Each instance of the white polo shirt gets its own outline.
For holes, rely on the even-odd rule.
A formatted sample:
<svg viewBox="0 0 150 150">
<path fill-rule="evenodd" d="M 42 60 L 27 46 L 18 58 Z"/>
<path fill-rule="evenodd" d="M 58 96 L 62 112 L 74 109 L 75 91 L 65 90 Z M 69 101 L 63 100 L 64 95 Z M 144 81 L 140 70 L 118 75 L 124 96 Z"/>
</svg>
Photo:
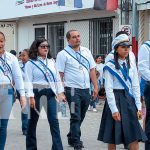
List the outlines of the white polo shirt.
<svg viewBox="0 0 150 150">
<path fill-rule="evenodd" d="M 90 88 L 90 75 L 89 77 L 90 69 L 97 67 L 96 66 L 96 65 L 90 50 L 84 47 L 81 47 L 80 45 L 80 50 L 78 51 L 79 54 L 70 47 L 71 46 L 67 46 L 66 48 L 58 53 L 56 60 L 56 64 L 59 72 L 63 72 L 64 74 L 64 83 L 65 87 L 72 87 L 82 89 Z M 80 55 L 79 55 L 80 53 L 83 57 L 79 57 Z M 82 64 L 83 64 L 87 67 L 84 67 Z M 82 63 L 81 65 L 79 62 L 83 62 Z M 78 60 L 78 56 L 79 58 Z"/>
<path fill-rule="evenodd" d="M 147 41 L 143 44 L 142 45 L 139 50 L 138 57 L 138 69 L 141 76 L 144 80 L 149 81 L 150 81 L 150 41 Z"/>
<path fill-rule="evenodd" d="M 53 91 L 56 95 L 61 93 L 64 92 L 64 88 L 61 81 L 60 75 L 56 67 L 55 68 L 55 63 L 53 59 L 40 59 L 47 67 L 48 68 L 51 70 L 52 74 L 48 73 L 47 79 L 49 79 L 48 83 L 45 78 L 44 74 L 46 75 L 45 71 L 42 72 L 43 68 L 42 64 L 39 61 L 35 60 L 37 61 L 31 60 L 35 63 L 34 64 L 30 61 L 27 62 L 25 66 L 25 80 L 27 85 L 25 86 L 28 86 L 27 91 L 27 97 L 33 97 L 34 95 L 33 90 L 33 86 L 34 84 L 45 85 L 49 85 Z M 55 82 L 53 79 L 54 76 Z M 53 73 L 53 77 L 52 75 Z M 37 65 L 34 65 L 35 64 Z"/>
</svg>

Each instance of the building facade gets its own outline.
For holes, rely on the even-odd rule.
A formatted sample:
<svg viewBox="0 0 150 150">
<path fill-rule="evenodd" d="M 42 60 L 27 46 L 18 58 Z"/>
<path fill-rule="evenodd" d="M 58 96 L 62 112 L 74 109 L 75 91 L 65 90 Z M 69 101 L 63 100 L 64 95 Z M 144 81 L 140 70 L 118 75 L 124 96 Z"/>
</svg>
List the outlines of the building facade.
<svg viewBox="0 0 150 150">
<path fill-rule="evenodd" d="M 51 51 L 54 58 L 55 58 L 58 51 L 62 50 L 67 43 L 65 36 L 66 32 L 71 29 L 76 29 L 80 31 L 82 41 L 82 45 L 89 48 L 92 52 L 94 56 L 98 54 L 104 55 L 111 51 L 111 45 L 112 39 L 115 35 L 120 29 L 121 23 L 120 14 L 120 9 L 110 11 L 106 10 L 94 10 L 93 8 L 94 4 L 94 0 L 82 0 L 83 7 L 79 8 L 74 6 L 74 0 L 67 0 L 65 6 L 58 6 L 58 0 L 14 0 L 8 1 L 10 0 L 6 0 L 1 3 L 0 8 L 4 13 L 0 15 L 0 19 L 1 23 L 13 23 L 13 35 L 12 39 L 14 48 L 11 49 L 16 49 L 17 51 L 21 51 L 26 48 L 29 48 L 33 40 L 40 38 L 46 38 L 49 42 L 51 47 Z M 11 38 L 11 35 L 6 36 Z"/>
<path fill-rule="evenodd" d="M 136 1 L 137 3 L 137 9 L 139 13 L 139 37 L 138 35 L 139 41 L 138 39 L 139 43 L 139 48 L 143 42 L 149 40 L 150 40 L 150 0 L 138 0 Z"/>
</svg>

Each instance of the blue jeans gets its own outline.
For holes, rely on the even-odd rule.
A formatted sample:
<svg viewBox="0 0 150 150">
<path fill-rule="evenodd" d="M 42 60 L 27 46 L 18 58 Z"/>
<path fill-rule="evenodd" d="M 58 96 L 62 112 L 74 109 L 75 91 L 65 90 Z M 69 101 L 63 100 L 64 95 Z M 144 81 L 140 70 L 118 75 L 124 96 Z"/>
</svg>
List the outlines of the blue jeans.
<svg viewBox="0 0 150 150">
<path fill-rule="evenodd" d="M 25 108 L 23 109 L 25 110 L 22 110 L 21 114 L 22 128 L 22 132 L 27 131 L 28 123 L 28 114 L 29 112 L 28 103 Z M 20 95 L 18 91 L 17 92 L 17 97 L 19 100 L 20 102 Z"/>
<path fill-rule="evenodd" d="M 13 90 L 11 89 L 0 89 L 0 150 L 4 150 L 6 140 L 7 134 L 7 127 L 9 118 L 13 103 Z"/>
<path fill-rule="evenodd" d="M 145 132 L 147 136 L 148 140 L 148 141 L 145 142 L 145 150 L 150 150 L 150 84 L 146 83 L 145 85 L 145 89 L 144 94 L 145 98 L 146 110 L 146 115 L 145 128 Z"/>
<path fill-rule="evenodd" d="M 7 131 L 8 119 L 0 119 L 0 150 L 4 150 L 6 139 L 7 135 Z"/>
<path fill-rule="evenodd" d="M 91 107 L 96 108 L 96 101 L 95 100 L 91 100 L 90 102 L 90 106 L 93 106 Z"/>
<path fill-rule="evenodd" d="M 80 139 L 81 133 L 80 127 L 85 117 L 85 115 L 87 111 L 90 101 L 90 96 L 89 89 L 80 89 L 67 87 L 65 88 L 66 96 L 68 103 L 70 111 L 71 118 L 70 119 L 70 130 L 67 136 L 74 144 L 74 145 L 78 145 L 80 143 Z"/>
<path fill-rule="evenodd" d="M 41 89 L 43 90 L 34 89 L 35 98 L 36 104 L 36 108 L 39 112 L 41 108 L 40 109 L 41 96 L 45 96 L 46 97 L 47 105 L 47 116 L 50 127 L 52 138 L 52 150 L 63 150 L 62 142 L 61 140 L 60 133 L 59 124 L 57 116 L 57 101 L 55 99 L 55 95 L 51 89 Z M 28 129 L 26 139 L 26 150 L 37 150 L 36 130 L 37 123 L 39 118 L 39 116 L 35 110 L 31 108 L 30 117 L 28 125 Z"/>
</svg>

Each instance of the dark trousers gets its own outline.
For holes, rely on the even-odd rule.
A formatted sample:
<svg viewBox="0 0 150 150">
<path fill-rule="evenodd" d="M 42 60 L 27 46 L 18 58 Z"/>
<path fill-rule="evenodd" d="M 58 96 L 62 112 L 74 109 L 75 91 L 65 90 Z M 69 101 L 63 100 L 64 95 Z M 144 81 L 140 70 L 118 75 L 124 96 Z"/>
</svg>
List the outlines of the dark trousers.
<svg viewBox="0 0 150 150">
<path fill-rule="evenodd" d="M 43 89 L 38 91 L 38 89 L 34 89 L 35 98 L 36 104 L 36 108 L 39 112 L 40 110 L 40 106 L 41 96 L 45 96 L 47 99 L 47 116 L 50 127 L 50 129 L 52 137 L 52 150 L 63 150 L 62 143 L 60 135 L 59 124 L 57 117 L 57 101 L 55 99 L 55 95 L 51 89 Z M 39 116 L 35 110 L 31 108 L 30 117 L 28 124 L 28 129 L 26 139 L 26 149 L 29 150 L 37 150 L 36 130 L 37 123 L 39 118 Z"/>
<path fill-rule="evenodd" d="M 73 145 L 78 145 L 80 143 L 80 139 L 81 133 L 80 127 L 85 117 L 85 115 L 87 111 L 90 101 L 90 96 L 89 89 L 81 89 L 66 87 L 65 89 L 67 100 L 69 105 L 71 118 L 70 119 L 70 130 L 67 136 L 69 137 L 67 138 L 72 140 L 71 141 L 75 144 Z"/>
<path fill-rule="evenodd" d="M 0 150 L 4 150 L 5 142 L 6 142 L 7 132 L 8 119 L 0 119 Z"/>
<path fill-rule="evenodd" d="M 22 132 L 27 131 L 28 123 L 28 114 L 21 113 L 21 117 L 22 125 Z"/>
<path fill-rule="evenodd" d="M 150 84 L 146 83 L 145 85 L 145 89 L 144 93 L 146 106 L 146 116 L 145 127 L 145 131 L 148 138 L 148 141 L 145 142 L 145 150 L 150 150 Z"/>
<path fill-rule="evenodd" d="M 90 102 L 90 106 L 94 108 L 96 108 L 96 101 L 95 100 L 91 100 Z"/>
</svg>

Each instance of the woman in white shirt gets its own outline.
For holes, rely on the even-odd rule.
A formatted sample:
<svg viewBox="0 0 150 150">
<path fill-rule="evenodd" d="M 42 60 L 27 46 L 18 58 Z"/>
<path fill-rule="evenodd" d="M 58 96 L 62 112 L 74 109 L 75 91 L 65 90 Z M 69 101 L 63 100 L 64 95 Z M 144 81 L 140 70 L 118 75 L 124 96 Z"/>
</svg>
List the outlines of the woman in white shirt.
<svg viewBox="0 0 150 150">
<path fill-rule="evenodd" d="M 50 47 L 46 39 L 38 39 L 33 42 L 30 48 L 29 53 L 30 60 L 26 63 L 25 68 L 25 74 L 26 84 L 28 84 L 27 94 L 30 100 L 31 114 L 28 125 L 28 129 L 26 139 L 26 149 L 28 150 L 33 149 L 37 149 L 36 134 L 36 128 L 39 116 L 40 108 L 42 99 L 41 97 L 45 96 L 46 100 L 46 104 L 47 110 L 46 112 L 50 127 L 52 138 L 52 150 L 63 150 L 62 142 L 61 139 L 60 135 L 59 124 L 57 116 L 57 104 L 56 97 L 61 100 L 65 100 L 65 97 L 63 93 L 64 91 L 63 85 L 62 85 L 59 73 L 55 67 L 55 63 L 51 56 L 50 51 Z"/>
<path fill-rule="evenodd" d="M 138 116 L 140 119 L 142 116 L 141 110 L 140 93 L 139 81 L 138 79 L 137 68 L 130 65 L 129 54 L 130 45 L 128 37 L 125 35 L 120 35 L 114 39 L 112 43 L 114 51 L 114 59 L 113 59 L 106 63 L 106 66 L 104 67 L 105 85 L 106 95 L 107 99 L 105 104 L 101 121 L 100 129 L 98 137 L 98 140 L 108 143 L 108 150 L 114 150 L 116 149 L 116 145 L 121 144 L 129 145 L 128 146 L 130 150 L 137 150 L 139 149 L 138 142 L 141 141 L 145 141 L 147 140 L 146 136 L 142 130 L 138 120 Z"/>
<path fill-rule="evenodd" d="M 26 103 L 25 94 L 24 85 L 22 77 L 21 72 L 17 58 L 13 55 L 5 50 L 5 43 L 6 41 L 5 36 L 1 31 L 0 34 L 0 150 L 4 150 L 7 134 L 7 127 L 10 114 L 13 105 L 14 99 L 14 84 L 20 95 L 20 101 L 23 108 L 25 107 Z"/>
</svg>

